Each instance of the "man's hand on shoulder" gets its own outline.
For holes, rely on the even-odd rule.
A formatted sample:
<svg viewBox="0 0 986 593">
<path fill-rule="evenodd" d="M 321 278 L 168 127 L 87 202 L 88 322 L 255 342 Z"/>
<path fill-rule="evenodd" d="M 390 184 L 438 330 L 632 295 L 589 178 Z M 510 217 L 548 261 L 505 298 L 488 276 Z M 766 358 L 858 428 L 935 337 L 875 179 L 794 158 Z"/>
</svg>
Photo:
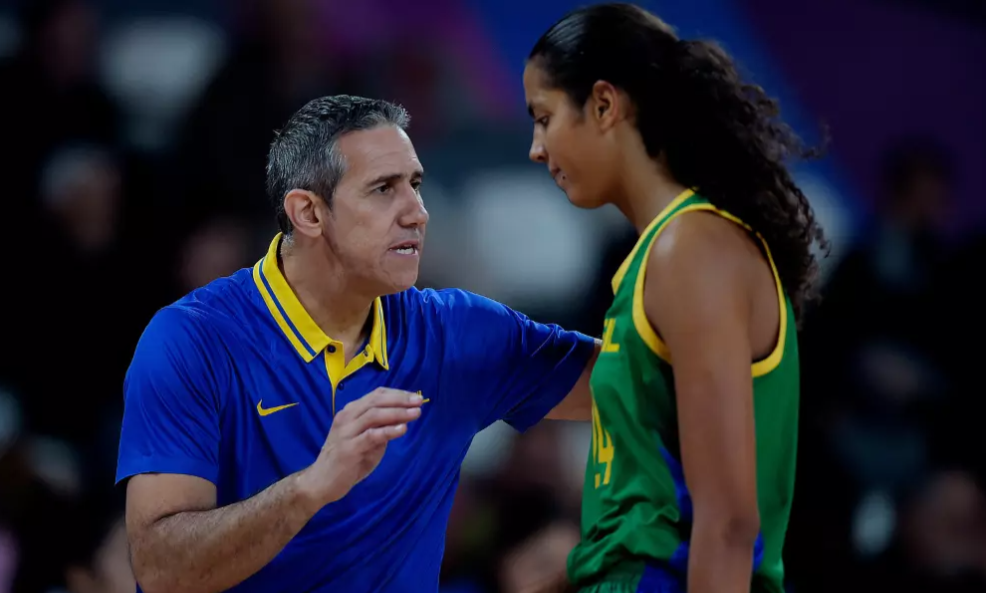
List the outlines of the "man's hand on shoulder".
<svg viewBox="0 0 986 593">
<path fill-rule="evenodd" d="M 378 388 L 348 405 L 336 415 L 331 429 L 316 461 L 297 476 L 305 500 L 316 513 L 322 507 L 343 497 L 357 484 L 368 476 L 379 464 L 389 442 L 406 434 L 408 423 L 418 418 L 421 412 L 422 398 L 419 394 L 388 388 Z"/>
</svg>

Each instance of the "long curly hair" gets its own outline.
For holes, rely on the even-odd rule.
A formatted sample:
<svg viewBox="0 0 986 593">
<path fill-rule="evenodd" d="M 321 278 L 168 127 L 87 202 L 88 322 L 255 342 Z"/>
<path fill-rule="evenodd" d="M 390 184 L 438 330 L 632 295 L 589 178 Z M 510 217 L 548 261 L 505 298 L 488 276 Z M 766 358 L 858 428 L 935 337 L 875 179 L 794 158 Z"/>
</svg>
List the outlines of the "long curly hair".
<svg viewBox="0 0 986 593">
<path fill-rule="evenodd" d="M 805 145 L 779 117 L 779 105 L 759 86 L 743 80 L 730 56 L 713 41 L 679 39 L 671 27 L 652 14 L 632 4 L 603 4 L 575 10 L 554 24 L 536 43 L 527 61 L 541 69 L 552 87 L 564 91 L 577 106 L 584 106 L 596 81 L 605 80 L 625 92 L 635 105 L 635 122 L 650 157 L 663 156 L 675 180 L 696 190 L 715 205 L 743 220 L 762 236 L 770 247 L 781 280 L 791 300 L 799 321 L 807 303 L 817 296 L 818 263 L 813 248 L 828 249 L 828 243 L 804 193 L 795 183 L 786 165 L 790 159 L 819 157 L 820 152 Z"/>
</svg>

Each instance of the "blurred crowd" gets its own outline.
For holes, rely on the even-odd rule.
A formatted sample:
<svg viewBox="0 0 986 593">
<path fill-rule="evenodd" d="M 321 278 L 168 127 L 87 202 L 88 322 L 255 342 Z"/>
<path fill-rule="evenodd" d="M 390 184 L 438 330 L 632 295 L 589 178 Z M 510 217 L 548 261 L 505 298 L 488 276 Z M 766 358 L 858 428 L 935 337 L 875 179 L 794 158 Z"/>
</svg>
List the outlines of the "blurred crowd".
<svg viewBox="0 0 986 593">
<path fill-rule="evenodd" d="M 3 230 L 11 250 L 4 259 L 0 376 L 0 593 L 131 593 L 134 589 L 122 523 L 123 493 L 113 487 L 123 376 L 141 330 L 156 310 L 195 288 L 257 260 L 276 230 L 264 193 L 265 155 L 274 130 L 309 98 L 343 92 L 398 100 L 413 113 L 411 133 L 429 175 L 424 195 L 432 217 L 420 286 L 461 286 L 504 301 L 537 318 L 597 335 L 608 301 L 607 282 L 634 242 L 633 231 L 611 212 L 578 213 L 555 191 L 546 175 L 523 164 L 530 131 L 521 104 L 514 110 L 499 94 L 500 74 L 453 1 L 431 0 L 412 10 L 398 0 L 357 3 L 266 0 L 221 3 L 222 26 L 194 17 L 201 4 L 176 0 L 168 16 L 114 21 L 112 31 L 85 0 L 32 0 L 0 15 L 0 110 Z M 974 299 L 977 264 L 986 258 L 986 234 L 958 241 L 944 232 L 953 212 L 954 158 L 932 138 L 916 137 L 887 147 L 881 194 L 868 224 L 826 267 L 824 301 L 809 314 L 802 333 L 803 397 L 797 493 L 787 549 L 791 591 L 986 591 L 986 441 L 980 431 L 986 411 L 977 374 L 981 347 L 975 340 L 986 332 L 986 312 Z M 588 427 L 545 422 L 522 436 L 499 424 L 478 436 L 467 459 L 449 525 L 443 576 L 443 593 L 519 593 L 560 576 L 578 533 L 582 472 L 588 449 Z"/>
</svg>

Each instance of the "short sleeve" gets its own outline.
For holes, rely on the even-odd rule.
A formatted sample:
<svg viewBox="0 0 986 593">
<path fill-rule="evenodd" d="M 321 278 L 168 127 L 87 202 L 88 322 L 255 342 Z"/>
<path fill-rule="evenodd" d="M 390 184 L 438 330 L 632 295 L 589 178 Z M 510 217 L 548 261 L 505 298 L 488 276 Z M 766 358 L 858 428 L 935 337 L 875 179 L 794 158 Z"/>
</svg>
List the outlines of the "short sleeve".
<svg viewBox="0 0 986 593">
<path fill-rule="evenodd" d="M 594 339 L 579 333 L 564 330 L 558 326 L 538 323 L 500 303 L 463 290 L 442 290 L 442 298 L 445 303 L 446 361 L 461 385 L 460 396 L 467 399 L 471 408 L 482 414 L 481 424 L 485 426 L 501 419 L 522 432 L 540 421 L 572 390 L 594 352 Z"/>
<path fill-rule="evenodd" d="M 214 363 L 214 357 L 193 313 L 176 307 L 169 307 L 158 312 L 142 334 L 124 380 L 124 407 L 116 479 L 117 483 L 140 473 L 167 473 L 193 475 L 216 483 L 219 477 L 220 411 L 219 395 L 223 365 Z"/>
</svg>

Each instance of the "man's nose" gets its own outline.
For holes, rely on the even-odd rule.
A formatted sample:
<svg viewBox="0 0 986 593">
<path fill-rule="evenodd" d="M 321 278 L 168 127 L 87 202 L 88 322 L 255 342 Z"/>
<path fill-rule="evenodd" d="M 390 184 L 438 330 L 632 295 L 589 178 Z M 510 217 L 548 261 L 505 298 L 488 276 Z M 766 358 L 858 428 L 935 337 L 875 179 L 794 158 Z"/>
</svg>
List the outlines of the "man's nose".
<svg viewBox="0 0 986 593">
<path fill-rule="evenodd" d="M 417 227 L 424 226 L 428 221 L 430 216 L 424 205 L 421 196 L 414 190 L 410 199 L 411 201 L 406 212 L 401 221 L 403 227 Z"/>
</svg>

